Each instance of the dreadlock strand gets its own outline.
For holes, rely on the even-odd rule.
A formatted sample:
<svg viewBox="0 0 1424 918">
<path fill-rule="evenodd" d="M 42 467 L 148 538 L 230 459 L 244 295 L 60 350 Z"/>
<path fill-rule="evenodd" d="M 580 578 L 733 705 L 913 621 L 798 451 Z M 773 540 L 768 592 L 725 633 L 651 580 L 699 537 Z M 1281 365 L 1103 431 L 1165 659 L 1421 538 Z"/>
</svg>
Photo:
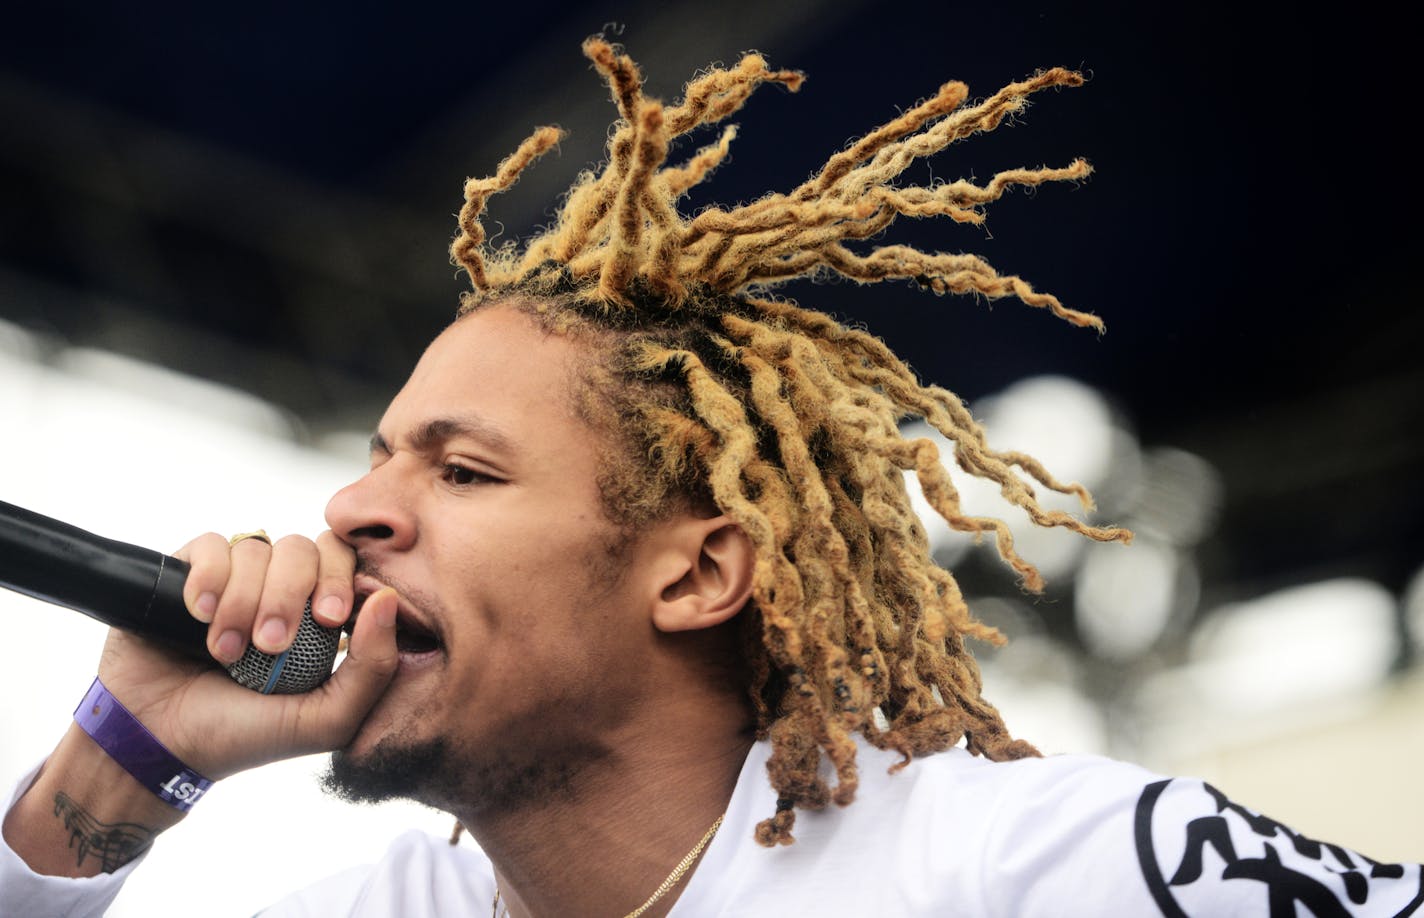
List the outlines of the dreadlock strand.
<svg viewBox="0 0 1424 918">
<path fill-rule="evenodd" d="M 793 707 L 801 711 L 804 722 L 811 728 L 818 746 L 826 753 L 836 770 L 838 781 L 836 800 L 849 803 L 858 781 L 854 767 L 854 744 L 843 726 L 831 717 L 808 671 L 813 659 L 807 657 L 789 608 L 806 608 L 806 598 L 796 566 L 785 563 L 784 552 L 777 551 L 778 560 L 771 590 L 754 582 L 753 592 L 766 627 L 785 654 L 784 665 L 789 665 Z M 718 385 L 696 355 L 685 351 L 675 355 L 683 361 L 688 387 L 698 413 L 714 430 L 726 433 L 727 440 L 709 472 L 709 480 L 720 503 L 731 489 L 743 503 L 747 498 L 731 480 L 745 464 L 751 440 L 727 423 L 733 416 L 745 417 L 741 404 Z M 810 774 L 813 800 L 823 800 L 825 788 L 812 767 Z M 809 636 L 814 650 L 825 650 L 823 638 L 813 630 Z M 779 755 L 777 735 L 773 729 L 773 762 Z M 808 776 L 799 770 L 795 773 L 803 780 Z M 785 794 L 787 789 L 777 784 L 778 790 Z M 831 650 L 832 667 L 837 655 Z M 749 533 L 755 544 L 758 537 Z M 786 601 L 795 598 L 795 606 Z"/>
<path fill-rule="evenodd" d="M 748 336 L 761 351 L 778 353 L 780 374 L 789 390 L 789 396 L 810 427 L 832 427 L 831 437 L 855 448 L 869 427 L 893 428 L 893 422 L 883 409 L 879 414 L 863 406 L 863 400 L 844 384 L 844 379 L 826 368 L 812 344 L 792 334 L 753 325 Z M 852 726 L 865 726 L 868 705 L 884 693 L 884 659 L 877 647 L 880 630 L 853 569 L 852 555 L 840 528 L 829 527 L 831 567 L 846 599 L 846 650 L 856 653 L 860 677 L 870 681 L 871 690 L 853 693 L 860 710 Z M 826 505 L 827 518 L 832 510 L 829 483 L 815 477 L 815 502 Z M 862 462 L 858 475 L 863 485 L 886 480 L 883 466 L 867 471 Z M 911 543 L 925 548 L 923 531 L 910 533 Z M 730 317 L 724 325 L 750 325 Z M 871 529 L 863 535 L 867 542 L 877 534 Z M 816 408 L 821 404 L 834 407 L 833 413 Z M 863 528 L 855 524 L 851 531 Z"/>
<path fill-rule="evenodd" d="M 951 634 L 975 639 L 996 646 L 1001 646 L 1007 641 L 999 630 L 975 619 L 971 613 L 955 578 L 944 569 L 935 568 L 927 572 L 935 587 L 940 601 L 935 605 L 933 618 L 927 621 L 924 631 L 926 639 L 933 644 L 943 643 Z M 931 654 L 927 659 L 938 659 Z"/>
<path fill-rule="evenodd" d="M 731 144 L 737 133 L 737 126 L 729 125 L 724 130 L 717 143 L 703 148 L 681 167 L 669 167 L 659 172 L 659 179 L 667 197 L 674 200 L 687 193 L 690 189 L 703 181 L 709 173 L 719 165 L 729 153 Z"/>
<path fill-rule="evenodd" d="M 974 207 L 997 200 L 1009 189 L 1016 186 L 1035 186 L 1051 181 L 1077 181 L 1091 174 L 1091 167 L 1085 160 L 1079 159 L 1064 168 L 1013 169 L 999 172 L 983 187 L 964 180 L 941 184 L 932 188 L 913 186 L 902 188 L 876 186 L 863 192 L 868 199 L 892 207 L 897 214 L 916 217 L 945 215 L 959 222 L 981 224 L 985 215 Z"/>
<path fill-rule="evenodd" d="M 1061 483 L 1035 458 L 1025 453 L 1013 451 L 996 452 L 997 458 L 1006 463 L 1021 468 L 1035 479 L 1053 491 L 1077 497 L 1081 507 L 1085 513 L 1091 513 L 1097 508 L 1087 488 L 1077 482 Z"/>
<path fill-rule="evenodd" d="M 903 483 L 899 474 L 872 479 L 868 476 L 862 504 L 867 517 L 878 536 L 877 547 L 882 554 L 882 577 L 902 605 L 898 629 L 887 636 L 891 643 L 892 656 L 903 666 L 915 656 L 915 644 L 925 619 L 926 610 L 937 599 L 937 590 L 922 565 L 915 563 L 923 537 L 915 538 L 914 514 L 907 506 Z"/>
<path fill-rule="evenodd" d="M 686 297 L 686 287 L 677 268 L 682 254 L 681 235 L 673 229 L 677 217 L 664 199 L 655 194 L 645 194 L 644 205 L 658 231 L 655 237 L 656 245 L 649 261 L 647 275 L 650 285 L 655 292 L 669 302 L 680 302 Z"/>
<path fill-rule="evenodd" d="M 995 452 L 988 447 L 982 428 L 953 394 L 935 387 L 923 389 L 910 377 L 908 369 L 902 366 L 895 368 L 860 368 L 857 374 L 864 383 L 882 388 L 904 412 L 920 415 L 933 427 L 955 444 L 955 460 L 966 472 L 993 480 L 1000 484 L 1007 499 L 1019 506 L 1036 504 L 1032 492 L 1012 475 L 1010 466 L 1019 466 L 1040 483 L 1054 491 L 1077 496 L 1086 510 L 1092 510 L 1091 498 L 1080 484 L 1062 484 L 1031 456 L 1016 452 Z M 1104 540 L 1103 533 L 1113 533 L 1111 538 L 1120 540 L 1125 530 L 1102 530 L 1092 537 Z"/>
<path fill-rule="evenodd" d="M 596 177 L 588 172 L 583 173 L 569 194 L 557 228 L 551 236 L 551 258 L 566 264 L 585 251 L 591 236 L 606 219 L 612 207 L 619 175 L 611 166 Z M 627 128 L 620 128 L 609 141 L 610 162 L 625 159 L 631 151 Z"/>
<path fill-rule="evenodd" d="M 713 289 L 721 291 L 739 290 L 756 273 L 759 265 L 768 253 L 805 234 L 805 229 L 793 223 L 774 230 L 737 234 L 726 236 L 728 244 L 721 250 L 715 263 L 706 265 L 708 282 Z"/>
<path fill-rule="evenodd" d="M 1098 541 L 1126 541 L 1132 535 L 1125 529 L 1091 527 L 1060 511 L 1045 511 L 1037 502 L 1030 491 L 1008 466 L 1017 464 L 1051 489 L 1076 495 L 1083 501 L 1088 493 L 1079 485 L 1062 485 L 1033 458 L 1020 453 L 994 454 L 984 443 L 982 431 L 952 395 L 939 389 L 939 397 L 926 396 L 910 378 L 909 370 L 897 361 L 898 367 L 883 368 L 872 377 L 876 383 L 901 396 L 900 410 L 914 410 L 934 422 L 941 433 L 956 441 L 956 454 L 961 464 L 998 483 L 1006 500 L 1024 509 L 1038 525 L 1064 527 Z M 1040 574 L 1014 551 L 1012 537 L 1003 521 L 965 516 L 960 511 L 957 491 L 939 462 L 938 451 L 929 441 L 920 440 L 907 445 L 902 441 L 883 441 L 881 446 L 900 468 L 914 469 L 927 499 L 955 530 L 977 534 L 993 532 L 1000 555 L 1020 574 L 1027 589 L 1037 592 L 1043 588 Z"/>
<path fill-rule="evenodd" d="M 628 54 L 620 54 L 614 46 L 596 35 L 585 40 L 582 51 L 608 83 L 615 102 L 623 119 L 631 123 L 637 118 L 641 108 L 643 79 L 638 67 Z"/>
<path fill-rule="evenodd" d="M 876 234 L 893 220 L 894 212 L 866 202 L 848 207 L 829 207 L 812 219 L 793 223 L 776 231 L 738 236 L 728 248 L 722 261 L 730 267 L 712 281 L 717 289 L 737 289 L 746 284 L 764 280 L 766 268 L 778 269 L 780 259 L 806 252 L 820 252 L 846 238 L 863 238 Z"/>
<path fill-rule="evenodd" d="M 848 220 L 866 220 L 877 210 L 873 203 L 862 202 L 846 205 L 830 203 L 812 207 L 791 202 L 784 195 L 769 195 L 757 202 L 728 211 L 713 208 L 705 211 L 692 221 L 685 235 L 685 245 L 693 249 L 708 235 L 735 237 L 784 230 L 789 232 L 777 239 L 777 243 L 798 242 L 813 228 Z M 807 238 L 806 245 L 813 244 Z M 840 234 L 831 234 L 836 239 Z"/>
<path fill-rule="evenodd" d="M 559 128 L 541 127 L 519 145 L 516 151 L 500 163 L 493 178 L 467 179 L 464 189 L 464 202 L 459 215 L 460 233 L 450 247 L 452 260 L 464 267 L 476 289 L 484 290 L 487 286 L 484 258 L 479 250 L 486 237 L 479 218 L 487 198 L 512 186 L 524 169 L 558 143 L 564 134 Z"/>
<path fill-rule="evenodd" d="M 1037 292 L 1023 278 L 995 274 L 981 259 L 970 256 L 926 253 L 904 246 L 884 246 L 865 256 L 858 256 L 840 244 L 827 244 L 822 250 L 829 265 L 844 276 L 862 282 L 876 282 L 891 278 L 914 279 L 934 292 L 979 293 L 991 300 L 1013 296 L 1028 305 L 1047 309 L 1060 318 L 1080 327 L 1090 327 L 1101 332 L 1106 329 L 1102 320 L 1094 315 L 1067 308 L 1053 295 Z"/>
<path fill-rule="evenodd" d="M 795 807 L 800 806 L 811 810 L 823 809 L 829 801 L 829 793 L 824 782 L 817 773 L 820 751 L 810 736 L 814 727 L 801 712 L 792 712 L 777 722 L 770 734 L 773 752 L 766 765 L 772 786 L 778 793 L 775 816 L 758 823 L 755 834 L 757 842 L 766 847 L 790 844 L 795 840 L 791 832 L 795 822 Z"/>
<path fill-rule="evenodd" d="M 670 136 L 676 137 L 708 122 L 707 113 L 712 98 L 725 93 L 744 77 L 739 72 L 720 68 L 712 68 L 706 73 L 688 83 L 685 88 L 683 101 L 669 108 L 667 114 L 667 120 Z M 744 57 L 742 64 L 747 63 Z"/>
<path fill-rule="evenodd" d="M 668 117 L 669 130 L 672 136 L 678 136 L 702 124 L 718 122 L 740 107 L 758 84 L 775 81 L 793 92 L 798 91 L 804 79 L 804 74 L 788 70 L 770 71 L 763 56 L 755 53 L 744 55 L 735 70 L 714 69 L 687 85 L 683 102 L 669 110 Z"/>
<path fill-rule="evenodd" d="M 612 45 L 595 36 L 584 41 L 583 51 L 608 84 L 613 99 L 622 117 L 613 130 L 607 145 L 609 156 L 607 167 L 595 178 L 581 178 L 572 191 L 559 222 L 557 258 L 566 262 L 584 253 L 590 237 L 607 218 L 621 194 L 633 161 L 636 135 L 642 104 L 642 76 L 629 56 L 618 54 Z"/>
<path fill-rule="evenodd" d="M 1032 491 L 1012 470 L 1011 465 L 1018 465 L 1036 477 L 1042 475 L 1041 483 L 1063 493 L 1086 494 L 1080 485 L 1063 485 L 1047 474 L 1040 464 L 1021 453 L 996 454 L 984 446 L 982 435 L 961 437 L 957 426 L 945 423 L 939 411 L 944 405 L 935 404 L 925 416 L 940 421 L 942 433 L 954 440 L 956 461 L 967 471 L 998 483 L 1004 500 L 1022 509 L 1040 526 L 1065 528 L 1096 541 L 1130 541 L 1131 531 L 1119 528 L 1090 526 L 1064 512 L 1046 510 L 1039 504 Z M 904 456 L 908 450 L 913 458 L 900 467 L 915 469 L 927 499 L 952 527 L 960 531 L 981 533 L 993 530 L 1001 557 L 1024 577 L 1025 586 L 1035 592 L 1041 591 L 1042 581 L 1036 570 L 1013 552 L 1011 535 L 1002 520 L 959 516 L 957 493 L 939 460 L 938 449 L 928 440 L 920 439 L 907 444 L 890 442 L 883 447 Z"/>
<path fill-rule="evenodd" d="M 982 224 L 985 220 L 984 214 L 972 208 L 963 206 L 955 195 L 945 193 L 946 186 L 933 190 L 917 187 L 901 189 L 876 188 L 867 193 L 867 197 L 901 215 L 919 218 L 937 216 L 947 216 L 959 223 Z"/>
<path fill-rule="evenodd" d="M 978 292 L 991 299 L 1012 295 L 1027 305 L 1047 309 L 1056 316 L 1080 327 L 1090 327 L 1102 334 L 1106 327 L 1100 317 L 1064 307 L 1056 296 L 1035 291 L 1029 283 L 1015 275 L 988 277 L 975 273 L 962 272 L 945 276 L 941 279 L 946 289 L 955 293 Z"/>
<path fill-rule="evenodd" d="M 776 429 L 782 454 L 796 495 L 810 524 L 803 532 L 820 550 L 808 554 L 797 548 L 797 558 L 809 557 L 810 580 L 837 584 L 827 595 L 843 596 L 842 617 L 864 637 L 869 621 L 868 603 L 851 568 L 850 553 L 842 533 L 833 525 L 834 509 L 832 498 L 808 448 L 805 427 L 808 419 L 812 425 L 818 412 L 811 408 L 800 417 L 782 395 L 783 385 L 789 385 L 792 399 L 803 406 L 815 398 L 783 370 L 780 374 L 754 353 L 744 353 L 741 360 L 751 374 L 753 403 L 759 413 Z M 836 681 L 846 679 L 843 655 L 828 653 L 827 657 L 836 661 L 829 679 L 837 689 L 841 709 L 850 714 L 846 726 L 852 728 L 864 721 L 865 696 L 859 675 L 848 683 Z M 828 615 L 815 615 L 814 635 L 823 641 L 832 621 Z M 860 659 L 861 668 L 871 669 L 873 675 L 874 659 Z M 843 645 L 847 636 L 843 633 L 837 637 Z M 831 607 L 819 606 L 818 613 Z"/>
<path fill-rule="evenodd" d="M 531 241 L 524 262 L 528 264 L 538 264 L 546 260 L 567 263 L 584 245 L 592 228 L 601 220 L 608 206 L 606 189 L 611 182 L 606 172 L 600 175 L 586 169 L 578 175 L 565 196 L 564 206 L 554 227 L 550 232 Z"/>
<path fill-rule="evenodd" d="M 707 214 L 707 220 L 695 220 L 689 228 L 689 239 L 696 244 L 705 233 L 713 237 L 710 246 L 720 247 L 722 243 L 737 244 L 743 237 L 771 233 L 798 233 L 802 231 L 801 222 L 807 215 L 785 206 L 782 195 L 770 195 L 754 204 L 737 208 L 730 212 L 714 212 Z M 821 214 L 809 219 L 829 219 Z M 704 271 L 712 267 L 704 264 Z"/>
<path fill-rule="evenodd" d="M 939 152 L 952 143 L 977 133 L 993 130 L 1008 116 L 1022 110 L 1027 105 L 1027 95 L 1052 86 L 1080 86 L 1083 80 L 1080 74 L 1060 68 L 1055 68 L 1028 79 L 1005 87 L 983 102 L 954 112 L 922 132 L 885 146 L 876 153 L 869 163 L 847 174 L 838 186 L 847 190 L 867 187 L 873 183 L 882 183 L 899 175 L 916 160 Z"/>
<path fill-rule="evenodd" d="M 962 180 L 946 184 L 935 190 L 936 194 L 961 202 L 985 203 L 999 199 L 1005 191 L 1014 186 L 1035 186 L 1052 181 L 1078 181 L 1086 178 L 1092 173 L 1092 167 L 1086 160 L 1079 158 L 1065 167 L 1057 168 L 1015 169 L 999 171 L 985 186 L 976 186 L 970 182 Z"/>
<path fill-rule="evenodd" d="M 798 200 L 810 200 L 823 195 L 837 184 L 844 175 L 856 165 L 871 157 L 888 144 L 915 130 L 928 121 L 952 111 L 967 98 L 968 90 L 965 84 L 955 81 L 942 85 L 934 96 L 897 118 L 866 135 L 846 150 L 831 157 L 815 177 L 792 192 L 791 197 Z"/>
<path fill-rule="evenodd" d="M 993 532 L 997 551 L 1001 558 L 1020 575 L 1024 587 L 1035 594 L 1043 590 L 1043 580 L 1037 569 L 1015 551 L 1013 535 L 1006 523 L 994 518 L 965 516 L 960 513 L 957 492 L 939 460 L 937 448 L 929 440 L 921 439 L 907 444 L 913 456 L 912 467 L 926 498 L 938 513 L 955 529 L 977 534 Z M 1033 513 L 1038 505 L 1024 494 L 1027 490 L 1012 472 L 992 470 L 991 474 L 997 481 L 1002 475 L 1001 490 L 1007 500 L 1029 511 L 1036 521 L 1044 512 Z M 1081 523 L 1062 513 L 1063 520 L 1055 520 L 1055 524 L 1086 529 Z"/>
<path fill-rule="evenodd" d="M 609 302 L 627 302 L 626 289 L 644 257 L 642 249 L 642 234 L 645 220 L 644 203 L 648 184 L 654 171 L 667 155 L 667 139 L 663 129 L 662 105 L 647 101 L 639 114 L 635 139 L 635 158 L 626 180 L 619 191 L 615 207 L 614 233 L 608 258 L 600 277 L 599 289 L 603 297 Z"/>
<path fill-rule="evenodd" d="M 813 276 L 817 268 L 822 264 L 822 260 L 817 252 L 802 252 L 778 256 L 759 267 L 757 278 L 759 283 L 769 286 L 781 280 Z"/>
<path fill-rule="evenodd" d="M 897 749 L 905 756 L 909 756 L 911 750 L 943 749 L 944 743 L 953 744 L 964 734 L 963 724 L 951 713 L 935 712 L 926 717 L 911 709 L 909 713 L 901 712 L 899 722 L 888 732 L 882 734 L 872 726 L 866 732 L 868 738 L 888 749 Z M 890 514 L 893 520 L 888 528 L 909 525 L 911 540 L 923 545 L 924 539 L 923 531 L 916 533 L 913 521 L 906 522 L 901 515 L 891 510 Z M 914 637 L 918 623 L 908 615 L 900 634 L 912 654 L 917 641 Z M 921 583 L 920 592 L 935 595 L 940 591 L 936 585 Z M 906 544 L 903 532 L 896 532 L 901 538 L 887 539 L 886 544 L 895 547 Z M 947 596 L 963 608 L 963 602 L 955 587 Z M 908 676 L 901 676 L 901 682 L 917 683 L 912 671 Z M 991 637 L 994 632 L 979 625 L 977 631 Z M 871 476 L 871 481 L 888 481 L 882 474 Z M 867 503 L 867 515 L 874 519 L 874 509 Z M 940 615 L 935 621 L 945 622 L 948 616 Z M 883 506 L 890 509 L 892 501 L 885 501 Z M 725 325 L 739 325 L 729 320 L 725 320 Z M 943 577 L 953 586 L 953 578 Z M 924 686 L 909 685 L 910 690 Z M 959 618 L 967 618 L 966 610 Z"/>
<path fill-rule="evenodd" d="M 874 205 L 864 203 L 850 206 L 833 205 L 817 209 L 813 215 L 803 216 L 796 205 L 783 209 L 766 207 L 755 222 L 748 220 L 739 212 L 716 214 L 719 231 L 709 233 L 705 244 L 688 246 L 694 252 L 702 252 L 697 270 L 715 290 L 731 292 L 740 290 L 749 285 L 787 276 L 787 258 L 798 264 L 808 255 L 817 264 L 827 261 L 818 252 L 829 240 L 872 235 L 889 222 L 870 223 L 877 215 Z M 853 229 L 848 226 L 853 220 L 859 224 Z"/>
</svg>

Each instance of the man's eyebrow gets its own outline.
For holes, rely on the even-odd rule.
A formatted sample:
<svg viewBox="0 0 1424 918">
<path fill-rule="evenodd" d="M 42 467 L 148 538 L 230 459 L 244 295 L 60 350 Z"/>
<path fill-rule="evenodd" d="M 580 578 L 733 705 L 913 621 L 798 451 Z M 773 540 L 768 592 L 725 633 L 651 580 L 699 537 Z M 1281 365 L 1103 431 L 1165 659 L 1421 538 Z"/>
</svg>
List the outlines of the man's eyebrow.
<svg viewBox="0 0 1424 918">
<path fill-rule="evenodd" d="M 410 438 L 410 448 L 417 452 L 423 452 L 446 440 L 463 436 L 478 440 L 494 449 L 508 453 L 517 452 L 512 439 L 498 427 L 486 419 L 472 416 L 460 417 L 445 417 L 428 420 L 415 429 Z M 371 452 L 389 455 L 394 451 L 383 435 L 378 431 L 371 436 L 369 446 Z"/>
</svg>

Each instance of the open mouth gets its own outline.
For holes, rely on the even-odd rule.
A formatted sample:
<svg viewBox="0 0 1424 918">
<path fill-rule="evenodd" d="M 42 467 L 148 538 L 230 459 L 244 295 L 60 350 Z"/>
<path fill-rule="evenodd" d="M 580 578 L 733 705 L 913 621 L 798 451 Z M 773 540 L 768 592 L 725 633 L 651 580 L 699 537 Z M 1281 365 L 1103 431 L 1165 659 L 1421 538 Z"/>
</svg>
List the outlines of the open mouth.
<svg viewBox="0 0 1424 918">
<path fill-rule="evenodd" d="M 403 656 L 415 656 L 433 654 L 443 651 L 443 643 L 434 631 L 417 620 L 402 606 L 397 610 L 396 631 L 396 644 L 398 652 Z M 366 596 L 358 595 L 355 600 L 355 606 L 351 615 L 343 626 L 343 631 L 348 635 L 353 632 Z"/>
<path fill-rule="evenodd" d="M 425 654 L 439 652 L 444 647 L 435 634 L 402 614 L 397 615 L 396 643 L 398 651 L 404 654 Z"/>
</svg>

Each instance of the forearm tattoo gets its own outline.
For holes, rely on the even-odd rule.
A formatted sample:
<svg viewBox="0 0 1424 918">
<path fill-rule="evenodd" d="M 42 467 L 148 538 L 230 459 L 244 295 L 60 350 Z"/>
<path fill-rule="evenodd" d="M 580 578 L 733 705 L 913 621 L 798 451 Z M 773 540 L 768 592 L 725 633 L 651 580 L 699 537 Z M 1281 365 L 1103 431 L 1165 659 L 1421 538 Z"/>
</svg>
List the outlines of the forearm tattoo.
<svg viewBox="0 0 1424 918">
<path fill-rule="evenodd" d="M 156 834 L 153 830 L 137 824 L 125 822 L 110 824 L 99 822 L 64 793 L 60 792 L 55 795 L 54 815 L 62 819 L 66 830 L 70 833 L 69 846 L 77 851 L 77 865 L 82 866 L 88 857 L 98 857 L 103 872 L 110 873 L 137 857 L 150 847 Z"/>
</svg>

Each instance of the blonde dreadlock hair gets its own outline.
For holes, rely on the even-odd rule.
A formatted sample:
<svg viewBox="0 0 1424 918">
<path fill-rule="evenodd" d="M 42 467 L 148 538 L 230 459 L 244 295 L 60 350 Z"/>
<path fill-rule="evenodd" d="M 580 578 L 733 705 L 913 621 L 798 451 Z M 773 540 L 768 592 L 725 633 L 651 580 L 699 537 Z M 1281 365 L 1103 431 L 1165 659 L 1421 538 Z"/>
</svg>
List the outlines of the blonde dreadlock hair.
<svg viewBox="0 0 1424 918">
<path fill-rule="evenodd" d="M 1039 504 L 1030 482 L 1092 502 L 1081 485 L 1060 483 L 1028 454 L 991 450 L 979 425 L 951 391 L 920 384 L 909 368 L 875 337 L 766 294 L 769 287 L 793 278 L 833 274 L 865 283 L 905 277 L 932 291 L 1015 297 L 1078 325 L 1101 329 L 1103 323 L 975 257 L 886 244 L 857 255 L 845 243 L 872 237 L 902 215 L 982 223 L 984 206 L 1015 186 L 1084 178 L 1091 169 L 1081 158 L 1065 167 L 1003 170 L 982 186 L 963 180 L 924 187 L 891 184 L 909 165 L 1020 111 L 1035 91 L 1083 83 L 1077 72 L 1049 69 L 968 106 L 966 85 L 955 82 L 830 158 L 819 172 L 794 190 L 731 208 L 711 206 L 688 218 L 673 205 L 726 157 L 735 127 L 681 165 L 665 164 L 672 139 L 730 116 L 763 82 L 799 89 L 801 73 L 769 69 L 762 55 L 748 53 L 734 68 L 709 70 L 687 85 L 683 101 L 670 106 L 644 96 L 640 69 L 622 50 L 594 36 L 582 48 L 607 82 L 619 112 L 602 169 L 579 175 L 553 226 L 524 245 L 488 250 L 479 218 L 487 201 L 560 140 L 558 128 L 540 127 L 488 178 L 468 180 L 452 256 L 473 281 L 460 315 L 496 303 L 514 303 L 554 326 L 599 336 L 604 412 L 626 440 L 627 455 L 601 482 L 610 517 L 627 525 L 665 513 L 679 501 L 710 501 L 740 525 L 756 548 L 753 600 L 740 616 L 758 736 L 771 740 L 770 778 L 779 796 L 776 813 L 758 825 L 755 837 L 764 845 L 791 843 L 796 808 L 850 803 L 858 786 L 854 734 L 909 759 L 965 742 L 969 751 L 1000 761 L 1039 754 L 1029 743 L 1011 738 L 997 711 L 982 698 L 980 672 L 963 644 L 966 636 L 1001 644 L 1003 637 L 971 616 L 952 574 L 933 563 L 925 532 L 911 508 L 902 471 L 912 470 L 931 505 L 958 531 L 994 537 L 999 553 L 1033 592 L 1043 586 L 1036 570 L 1016 553 L 1005 522 L 967 515 L 931 441 L 902 439 L 897 424 L 920 416 L 954 443 L 955 462 L 966 472 L 996 482 L 1004 498 L 1040 525 L 1063 527 L 1098 541 L 1131 539 L 1126 529 L 1096 527 Z M 818 774 L 823 755 L 836 772 L 834 789 Z"/>
</svg>

